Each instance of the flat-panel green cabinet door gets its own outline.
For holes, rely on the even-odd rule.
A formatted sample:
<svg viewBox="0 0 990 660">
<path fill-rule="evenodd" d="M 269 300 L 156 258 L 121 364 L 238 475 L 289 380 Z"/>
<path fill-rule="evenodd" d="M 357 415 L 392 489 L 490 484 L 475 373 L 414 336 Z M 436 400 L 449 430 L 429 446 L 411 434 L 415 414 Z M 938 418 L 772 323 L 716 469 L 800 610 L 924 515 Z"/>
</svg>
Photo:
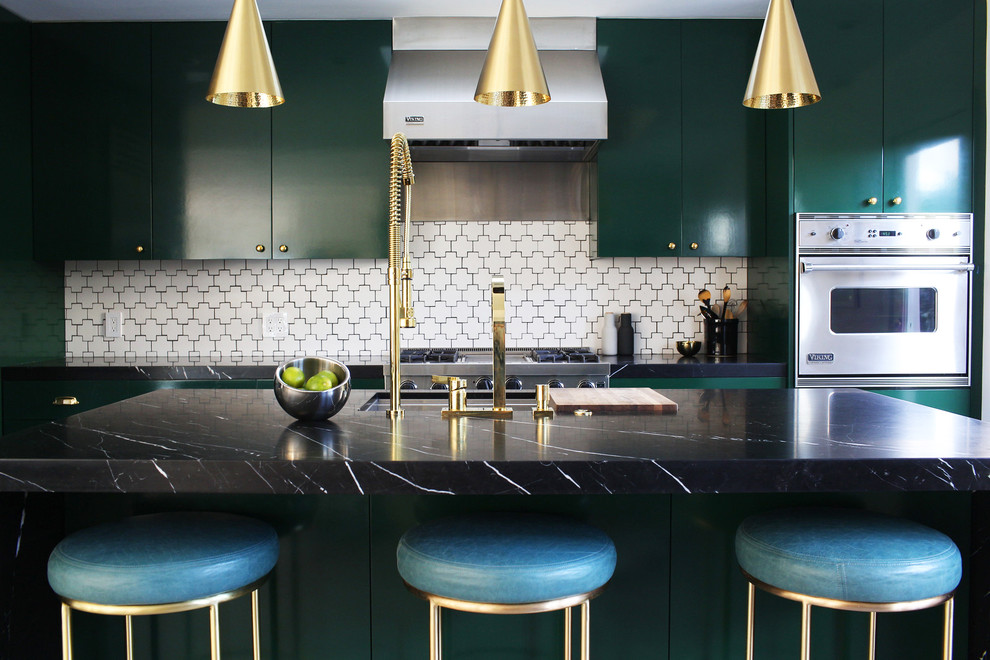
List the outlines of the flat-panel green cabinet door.
<svg viewBox="0 0 990 660">
<path fill-rule="evenodd" d="M 793 110 L 794 136 L 794 204 L 796 212 L 882 212 L 883 186 L 883 7 L 880 1 L 844 0 L 794 0 L 793 5 L 822 97 L 819 103 Z"/>
<path fill-rule="evenodd" d="M 155 23 L 152 28 L 154 176 L 154 254 L 157 259 L 266 258 L 271 256 L 271 110 L 223 107 L 204 100 L 225 30 L 225 23 L 208 22 L 200 23 Z"/>
<path fill-rule="evenodd" d="M 765 112 L 743 107 L 742 98 L 762 28 L 762 21 L 753 20 L 682 21 L 682 127 L 683 219 L 681 256 L 762 256 L 765 251 L 766 210 L 765 141 Z"/>
<path fill-rule="evenodd" d="M 598 256 L 675 256 L 681 244 L 681 178 L 680 23 L 676 21 L 603 19 L 597 22 L 599 55 L 608 102 L 608 139 L 601 143 L 598 156 L 599 189 Z"/>
<path fill-rule="evenodd" d="M 893 212 L 973 212 L 973 116 L 974 0 L 942 0 L 936 3 L 925 0 L 888 0 L 884 6 L 884 211 Z"/>
<path fill-rule="evenodd" d="M 270 33 L 273 54 L 287 102 L 273 111 L 272 125 L 273 145 L 273 209 L 272 232 L 275 258 L 383 258 L 387 256 L 387 214 L 389 143 L 381 138 L 381 107 L 391 52 L 391 22 L 385 21 L 275 22 Z"/>
<path fill-rule="evenodd" d="M 133 23 L 33 24 L 32 28 L 33 90 L 33 173 L 34 257 L 41 260 L 92 259 L 135 259 L 151 255 L 151 142 L 150 25 Z"/>
</svg>

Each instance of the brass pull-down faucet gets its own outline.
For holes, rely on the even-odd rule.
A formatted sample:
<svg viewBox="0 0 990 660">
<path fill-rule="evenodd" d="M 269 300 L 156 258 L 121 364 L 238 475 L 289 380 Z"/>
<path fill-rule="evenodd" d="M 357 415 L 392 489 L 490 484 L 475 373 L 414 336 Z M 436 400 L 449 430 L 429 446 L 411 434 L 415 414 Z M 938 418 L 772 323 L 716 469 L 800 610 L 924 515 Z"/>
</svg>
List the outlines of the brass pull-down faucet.
<svg viewBox="0 0 990 660">
<path fill-rule="evenodd" d="M 391 139 L 390 164 L 388 237 L 389 245 L 389 257 L 387 279 L 389 288 L 390 354 L 390 406 L 386 413 L 391 419 L 403 416 L 400 398 L 400 328 L 414 328 L 416 324 L 412 308 L 412 275 L 409 254 L 411 207 L 411 186 L 415 183 L 407 138 L 401 133 L 395 133 Z M 404 225 L 404 241 L 400 226 L 400 220 Z"/>
</svg>

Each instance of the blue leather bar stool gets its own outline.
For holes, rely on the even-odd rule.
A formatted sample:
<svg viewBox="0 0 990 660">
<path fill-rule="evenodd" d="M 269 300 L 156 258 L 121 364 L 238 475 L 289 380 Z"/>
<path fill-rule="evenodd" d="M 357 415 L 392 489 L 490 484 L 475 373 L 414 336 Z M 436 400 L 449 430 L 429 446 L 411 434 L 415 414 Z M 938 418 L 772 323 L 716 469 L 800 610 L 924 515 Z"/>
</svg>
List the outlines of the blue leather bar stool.
<svg viewBox="0 0 990 660">
<path fill-rule="evenodd" d="M 737 560 L 749 584 L 747 631 L 747 660 L 753 659 L 755 587 L 802 603 L 801 660 L 808 660 L 810 653 L 810 623 L 811 605 L 870 613 L 869 658 L 873 660 L 875 655 L 877 613 L 918 610 L 944 605 L 943 660 L 950 660 L 952 651 L 953 597 L 961 578 L 962 568 L 960 552 L 952 540 L 940 532 L 915 522 L 871 512 L 836 508 L 795 508 L 755 515 L 744 520 L 737 531 L 735 542 Z"/>
<path fill-rule="evenodd" d="M 564 517 L 523 513 L 481 513 L 456 516 L 425 523 L 406 532 L 397 546 L 397 568 L 408 589 L 430 603 L 430 660 L 441 660 L 441 610 L 445 608 L 477 613 L 519 614 L 564 610 L 565 658 L 571 658 L 571 610 L 580 605 L 580 659 L 588 660 L 590 637 L 590 600 L 602 592 L 613 573 L 616 561 L 615 545 L 604 532 L 592 526 Z"/>
<path fill-rule="evenodd" d="M 88 528 L 69 535 L 55 547 L 48 561 L 48 581 L 62 602 L 62 639 L 64 660 L 72 659 L 71 610 L 124 616 L 128 659 L 133 657 L 131 616 L 179 612 L 208 607 L 210 612 L 211 659 L 220 660 L 218 604 L 250 593 L 252 598 L 254 659 L 260 658 L 257 590 L 274 567 L 279 554 L 279 542 L 275 530 L 260 520 L 222 513 L 178 512 L 137 516 Z"/>
</svg>

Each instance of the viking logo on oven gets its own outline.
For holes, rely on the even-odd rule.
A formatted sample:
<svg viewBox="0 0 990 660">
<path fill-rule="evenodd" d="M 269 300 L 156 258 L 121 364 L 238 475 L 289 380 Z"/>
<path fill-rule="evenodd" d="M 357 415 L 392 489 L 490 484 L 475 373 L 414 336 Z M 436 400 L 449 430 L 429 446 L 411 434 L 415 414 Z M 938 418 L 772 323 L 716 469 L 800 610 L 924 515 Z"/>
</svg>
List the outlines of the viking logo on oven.
<svg viewBox="0 0 990 660">
<path fill-rule="evenodd" d="M 807 358 L 808 362 L 813 363 L 829 363 L 834 362 L 834 353 L 808 353 Z"/>
</svg>

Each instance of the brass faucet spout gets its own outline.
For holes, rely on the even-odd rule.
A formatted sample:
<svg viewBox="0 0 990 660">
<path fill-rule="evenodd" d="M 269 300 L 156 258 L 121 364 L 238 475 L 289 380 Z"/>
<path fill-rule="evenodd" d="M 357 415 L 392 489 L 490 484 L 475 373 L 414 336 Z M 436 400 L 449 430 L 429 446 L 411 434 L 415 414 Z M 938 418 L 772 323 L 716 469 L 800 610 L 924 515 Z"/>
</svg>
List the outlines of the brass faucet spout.
<svg viewBox="0 0 990 660">
<path fill-rule="evenodd" d="M 491 287 L 492 293 L 493 350 L 493 408 L 497 410 L 506 409 L 505 359 L 506 348 L 505 343 L 506 322 L 505 315 L 505 289 L 504 278 L 500 276 L 494 276 Z"/>
<path fill-rule="evenodd" d="M 400 393 L 401 378 L 400 373 L 400 328 L 415 326 L 411 305 L 411 271 L 408 253 L 410 214 L 411 186 L 414 182 L 410 151 L 405 135 L 397 132 L 391 139 L 390 164 L 388 235 L 389 251 L 387 278 L 389 293 L 390 405 L 386 415 L 394 419 L 402 416 Z M 402 206 L 405 206 L 405 254 L 403 259 L 403 237 L 399 226 L 403 219 Z"/>
</svg>

